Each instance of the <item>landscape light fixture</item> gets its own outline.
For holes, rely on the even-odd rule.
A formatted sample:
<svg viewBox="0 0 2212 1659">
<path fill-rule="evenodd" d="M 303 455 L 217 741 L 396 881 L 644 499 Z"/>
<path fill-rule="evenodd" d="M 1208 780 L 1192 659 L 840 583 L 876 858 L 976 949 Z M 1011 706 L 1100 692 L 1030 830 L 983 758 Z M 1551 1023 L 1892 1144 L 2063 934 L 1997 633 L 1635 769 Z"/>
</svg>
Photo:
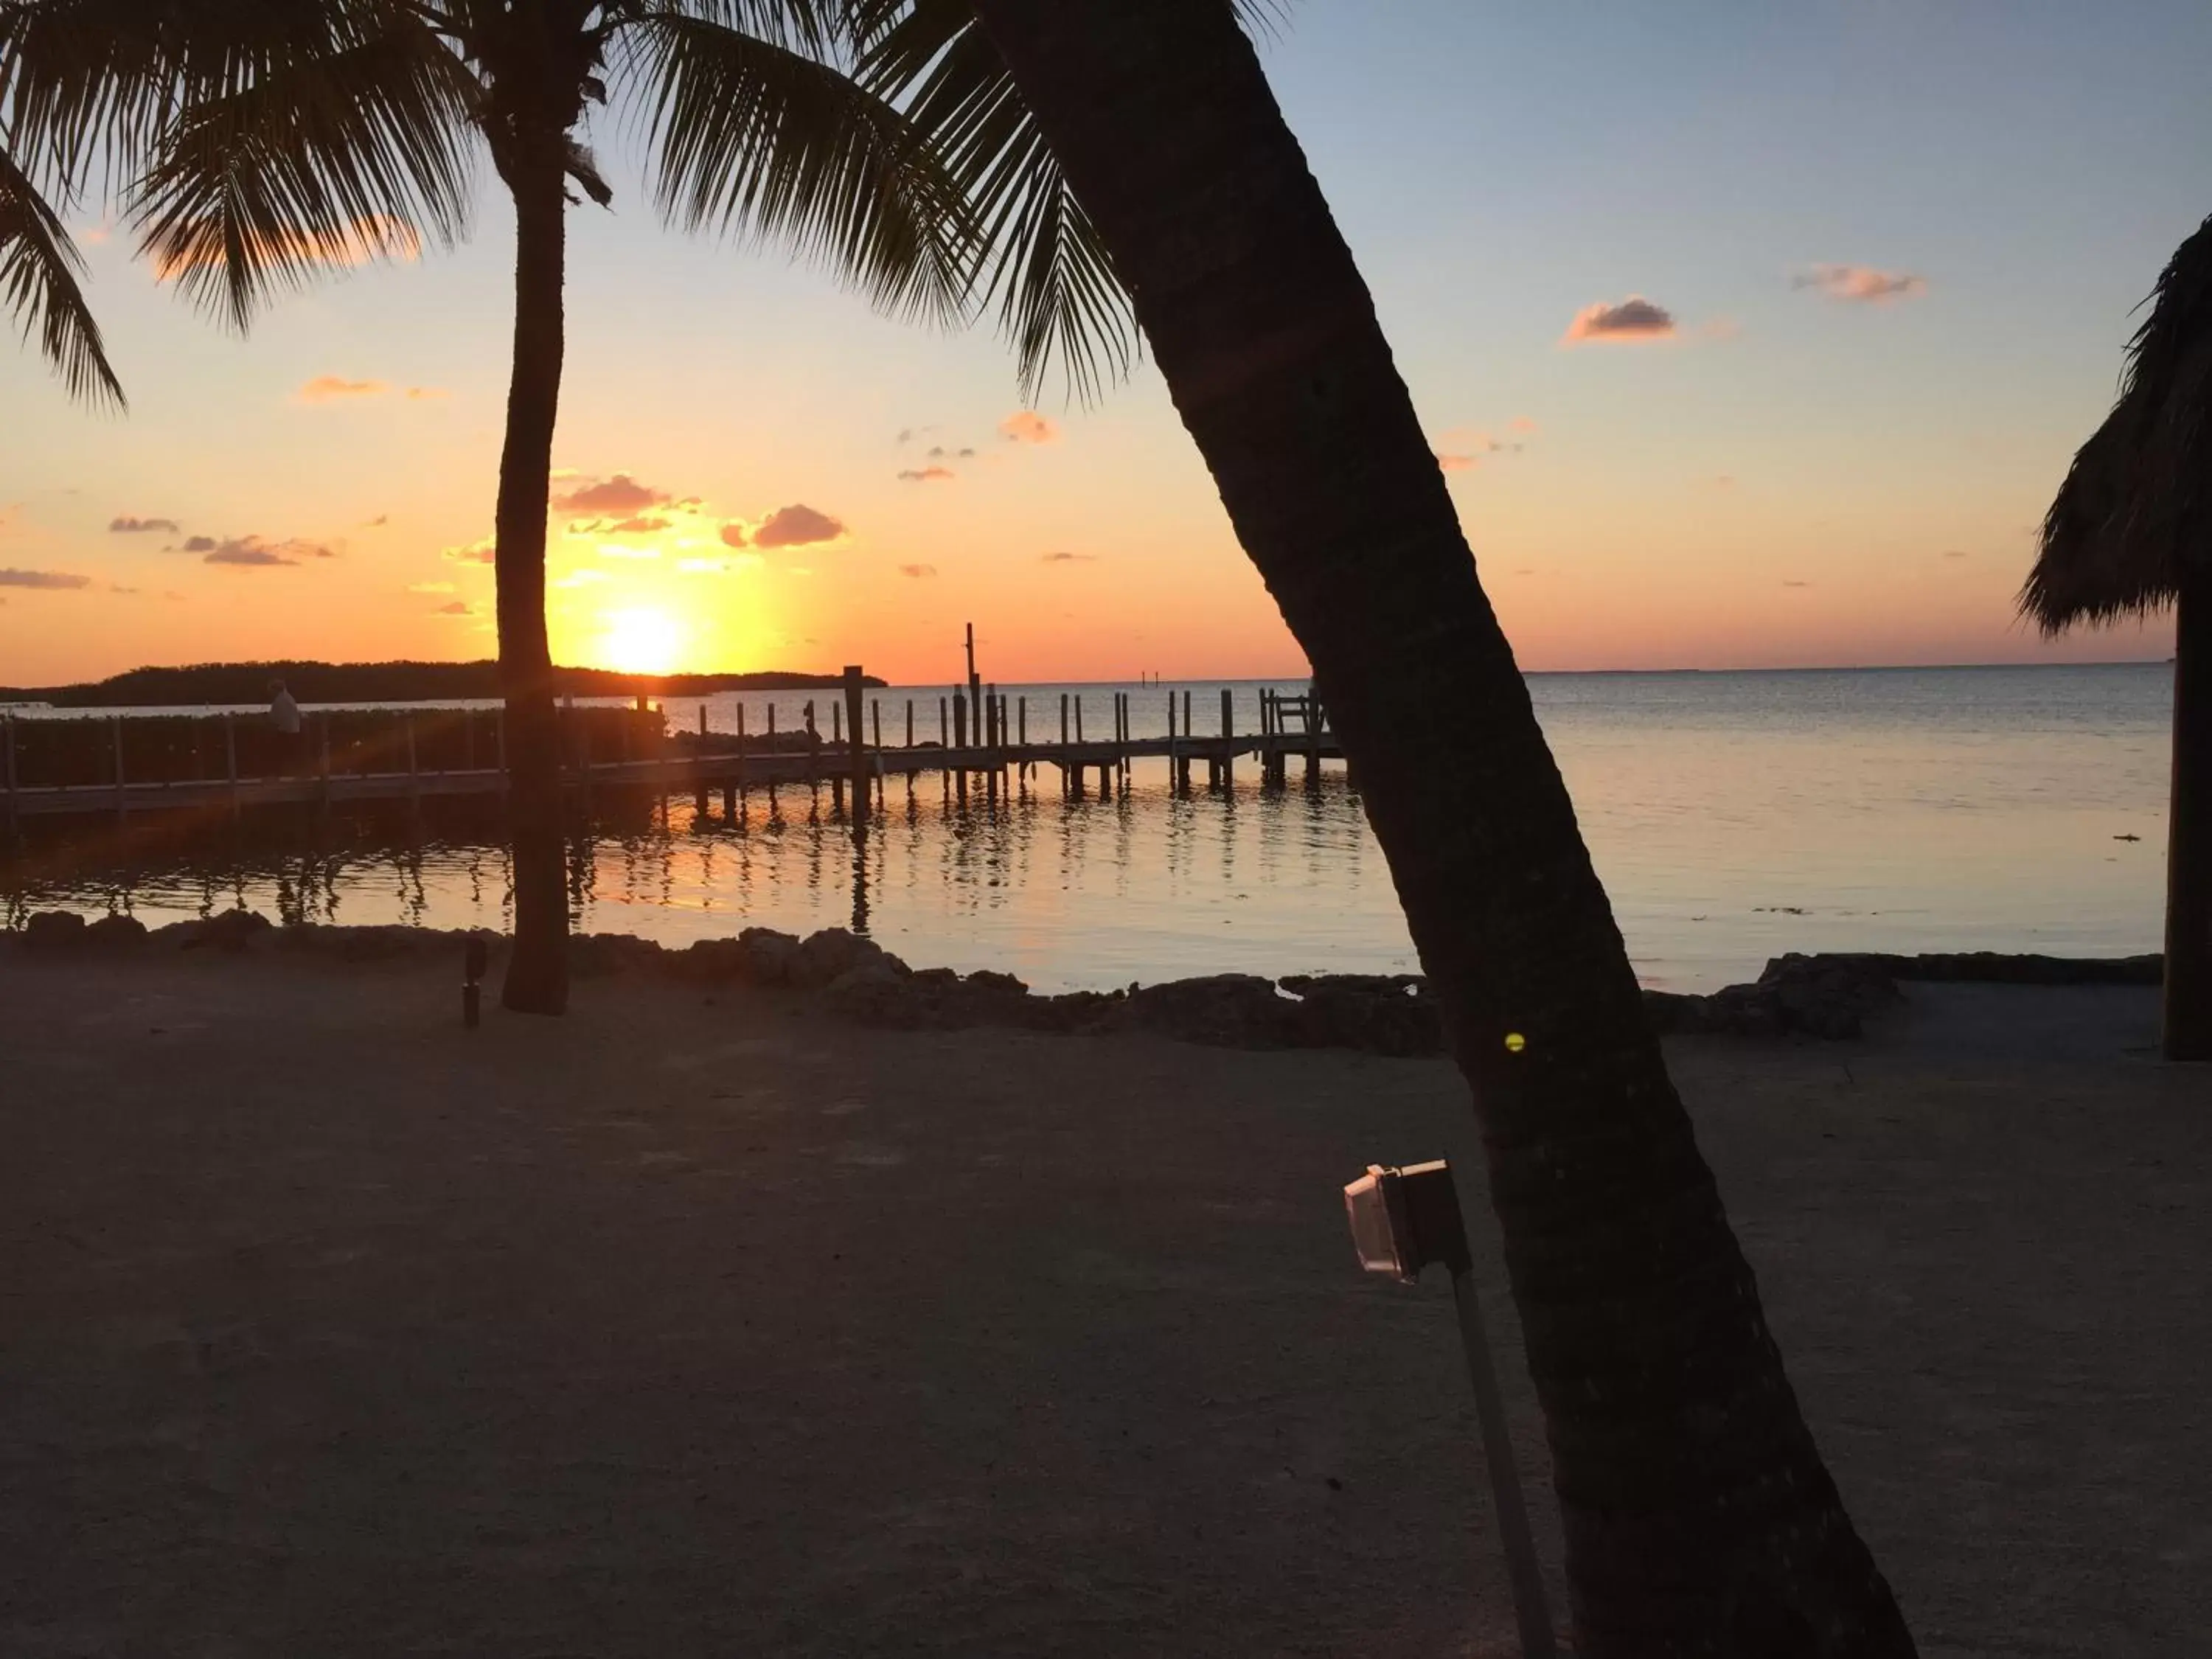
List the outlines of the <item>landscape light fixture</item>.
<svg viewBox="0 0 2212 1659">
<path fill-rule="evenodd" d="M 1370 1166 L 1364 1176 L 1343 1188 L 1347 1215 L 1362 1269 L 1412 1285 L 1431 1262 L 1444 1265 L 1451 1279 L 1463 1346 L 1473 1386 L 1512 1589 L 1524 1659 L 1553 1659 L 1557 1648 L 1472 1269 L 1472 1255 L 1449 1164 L 1437 1160 L 1406 1167 Z"/>
<path fill-rule="evenodd" d="M 485 939 L 479 934 L 471 934 L 465 946 L 465 975 L 462 1000 L 464 1026 L 468 1029 L 477 1029 L 480 1024 L 481 984 L 488 966 L 488 952 Z"/>
</svg>

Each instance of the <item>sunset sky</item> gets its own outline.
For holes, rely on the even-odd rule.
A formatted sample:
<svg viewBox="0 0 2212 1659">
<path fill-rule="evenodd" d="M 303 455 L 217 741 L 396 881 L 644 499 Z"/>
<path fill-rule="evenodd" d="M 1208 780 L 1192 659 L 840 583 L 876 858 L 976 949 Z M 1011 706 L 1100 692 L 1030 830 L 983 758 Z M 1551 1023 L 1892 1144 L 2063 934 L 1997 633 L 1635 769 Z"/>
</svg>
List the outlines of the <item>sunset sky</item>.
<svg viewBox="0 0 2212 1659">
<path fill-rule="evenodd" d="M 2085 634 L 2046 647 L 2013 617 L 2036 526 L 2075 447 L 2109 408 L 2135 308 L 2174 246 L 2212 209 L 2212 9 L 2199 0 L 1875 0 L 1850 6 L 1510 6 L 1455 0 L 1306 0 L 1263 53 L 1270 76 L 1368 278 L 1505 625 L 1529 669 L 1824 665 L 2164 657 L 2171 624 Z M 1092 408 L 1019 404 L 1010 354 L 988 326 L 951 336 L 883 319 L 816 270 L 661 228 L 622 121 L 605 118 L 595 137 L 618 199 L 570 212 L 569 335 L 549 594 L 557 656 L 612 666 L 735 670 L 861 664 L 896 681 L 948 678 L 969 618 L 998 680 L 1298 673 L 1301 659 L 1232 536 L 1202 465 L 1148 367 Z M 351 272 L 276 305 L 242 340 L 190 310 L 132 257 L 130 231 L 82 210 L 95 306 L 132 404 L 125 417 L 73 406 L 28 349 L 0 350 L 0 684 L 58 683 L 155 661 L 490 655 L 489 538 L 510 331 L 511 216 L 488 168 L 466 245 Z"/>
</svg>

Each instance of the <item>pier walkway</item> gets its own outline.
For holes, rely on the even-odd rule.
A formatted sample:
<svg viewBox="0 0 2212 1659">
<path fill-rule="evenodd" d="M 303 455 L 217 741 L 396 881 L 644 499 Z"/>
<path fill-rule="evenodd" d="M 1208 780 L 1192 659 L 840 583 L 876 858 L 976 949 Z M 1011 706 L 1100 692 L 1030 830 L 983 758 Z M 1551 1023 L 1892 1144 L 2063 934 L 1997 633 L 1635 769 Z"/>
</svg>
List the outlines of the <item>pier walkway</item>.
<svg viewBox="0 0 2212 1659">
<path fill-rule="evenodd" d="M 699 732 L 667 732 L 663 723 L 620 739 L 626 752 L 601 759 L 591 753 L 592 723 L 570 720 L 562 780 L 572 795 L 629 791 L 661 798 L 691 795 L 702 813 L 717 791 L 729 813 L 749 790 L 829 787 L 842 811 L 848 788 L 860 814 L 880 802 L 889 781 L 938 774 L 963 800 L 972 788 L 990 799 L 1024 788 L 1050 766 L 1064 794 L 1109 798 L 1127 787 L 1133 762 L 1164 759 L 1176 792 L 1188 792 L 1200 766 L 1209 789 L 1231 786 L 1238 763 L 1256 763 L 1264 785 L 1283 787 L 1294 758 L 1310 781 L 1343 752 L 1316 699 L 1262 690 L 1258 730 L 1237 732 L 1231 691 L 1222 690 L 1212 731 L 1197 732 L 1192 694 L 1169 695 L 1165 734 L 1134 736 L 1131 693 L 1112 693 L 1106 732 L 1086 733 L 1082 696 L 1062 695 L 1054 711 L 982 687 L 938 699 L 938 738 L 915 738 L 917 702 L 867 693 L 853 668 L 822 732 L 811 702 L 801 730 L 747 733 L 740 704 L 738 732 L 708 731 L 703 705 Z M 100 782 L 40 783 L 19 776 L 17 720 L 0 720 L 0 822 L 12 828 L 32 817 L 112 816 L 166 811 L 218 814 L 264 806 L 311 805 L 503 795 L 509 781 L 494 713 L 482 717 L 492 723 L 490 764 L 476 764 L 472 734 L 461 765 L 425 765 L 417 738 L 441 721 L 438 711 L 380 710 L 381 735 L 357 741 L 334 763 L 328 716 L 310 712 L 304 750 L 313 759 L 279 775 L 240 774 L 238 735 L 252 716 L 157 717 L 221 726 L 222 774 L 134 779 L 126 765 L 124 728 L 148 717 L 72 720 L 86 744 L 104 744 Z M 888 711 L 905 740 L 885 743 L 882 733 Z M 189 748 L 196 763 L 206 750 L 196 731 Z"/>
</svg>

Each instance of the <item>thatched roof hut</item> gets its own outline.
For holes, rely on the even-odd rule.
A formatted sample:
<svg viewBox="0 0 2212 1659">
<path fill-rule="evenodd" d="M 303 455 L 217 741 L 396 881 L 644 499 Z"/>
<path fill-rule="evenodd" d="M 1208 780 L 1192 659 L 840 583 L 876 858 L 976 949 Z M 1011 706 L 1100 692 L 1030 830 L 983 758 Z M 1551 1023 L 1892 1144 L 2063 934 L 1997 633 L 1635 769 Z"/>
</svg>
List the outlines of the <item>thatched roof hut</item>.
<svg viewBox="0 0 2212 1659">
<path fill-rule="evenodd" d="M 2130 343 L 2121 393 L 2109 416 L 2081 447 L 2042 526 L 2039 556 L 2020 596 L 2021 609 L 2051 635 L 2079 622 L 2097 623 L 2154 611 L 2177 601 L 2184 570 L 2212 571 L 2212 217 L 2178 248 L 2159 280 L 2148 317 Z"/>
<path fill-rule="evenodd" d="M 2044 523 L 2039 556 L 2021 594 L 2021 608 L 2051 635 L 2077 622 L 2101 623 L 2173 606 L 2176 613 L 2172 784 L 2169 811 L 2163 1050 L 2171 1060 L 2212 1060 L 2212 218 L 2178 248 L 2158 282 L 2149 316 L 2132 341 L 2120 396 L 2109 416 L 2079 451 Z"/>
</svg>

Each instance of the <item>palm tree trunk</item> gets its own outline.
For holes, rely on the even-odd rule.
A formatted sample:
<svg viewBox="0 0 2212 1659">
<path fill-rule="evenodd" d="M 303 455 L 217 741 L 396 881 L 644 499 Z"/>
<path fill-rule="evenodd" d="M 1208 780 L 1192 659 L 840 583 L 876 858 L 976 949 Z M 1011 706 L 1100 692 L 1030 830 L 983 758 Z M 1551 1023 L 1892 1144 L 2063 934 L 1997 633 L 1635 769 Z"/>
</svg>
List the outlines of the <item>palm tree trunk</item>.
<svg viewBox="0 0 2212 1659">
<path fill-rule="evenodd" d="M 1352 763 L 1479 1114 L 1531 1370 L 1547 1419 L 1582 1659 L 1667 1655 L 1911 1655 L 1913 1645 L 1890 1591 L 1852 1528 L 1803 1421 L 1744 1261 L 1643 1012 L 1637 981 L 1511 653 L 1483 592 L 1455 509 L 1349 252 L 1227 5 L 1179 0 L 975 0 L 982 18 L 1127 283 L 1156 358 L 1237 528 L 1306 654 Z"/>
<path fill-rule="evenodd" d="M 568 1003 L 567 909 L 558 732 L 544 608 L 546 539 L 551 453 L 562 366 L 565 196 L 558 149 L 547 146 L 529 156 L 501 164 L 517 210 L 516 306 L 512 374 L 495 517 L 495 568 L 500 670 L 506 710 L 514 895 L 514 949 L 501 991 L 503 1006 L 519 1012 L 559 1015 Z"/>
<path fill-rule="evenodd" d="M 2167 1060 L 2212 1061 L 2212 576 L 2185 571 L 2178 602 L 2164 978 L 2163 1048 Z"/>
</svg>

